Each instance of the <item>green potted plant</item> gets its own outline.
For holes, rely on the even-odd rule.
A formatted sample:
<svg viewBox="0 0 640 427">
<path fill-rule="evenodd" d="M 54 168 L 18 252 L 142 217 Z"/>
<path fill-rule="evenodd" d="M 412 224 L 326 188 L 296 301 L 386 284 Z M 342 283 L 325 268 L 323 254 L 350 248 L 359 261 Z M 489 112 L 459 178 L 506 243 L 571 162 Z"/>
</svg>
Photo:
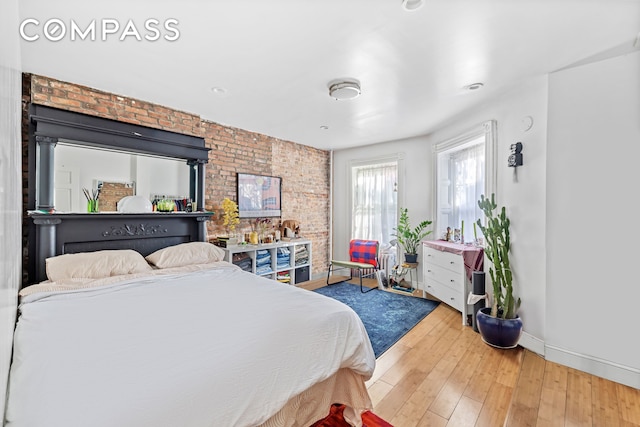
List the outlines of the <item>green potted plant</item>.
<svg viewBox="0 0 640 427">
<path fill-rule="evenodd" d="M 425 229 L 433 222 L 426 220 L 422 221 L 414 228 L 411 227 L 407 208 L 401 208 L 398 227 L 393 229 L 397 232 L 393 236 L 397 238 L 398 241 L 404 249 L 406 263 L 417 263 L 417 250 L 422 240 L 433 231 Z"/>
<path fill-rule="evenodd" d="M 491 194 L 491 199 L 486 198 L 482 194 L 478 204 L 485 216 L 485 226 L 479 218 L 476 223 L 484 235 L 485 247 L 484 252 L 487 258 L 492 264 L 489 269 L 493 292 L 491 306 L 479 310 L 476 318 L 479 331 L 484 341 L 489 344 L 501 348 L 511 348 L 516 347 L 522 331 L 522 322 L 517 313 L 520 303 L 520 297 L 516 300 L 513 294 L 513 276 L 509 257 L 510 249 L 510 221 L 506 214 L 506 208 L 502 207 L 499 214 L 495 212 L 497 208 L 495 201 L 495 194 Z"/>
</svg>

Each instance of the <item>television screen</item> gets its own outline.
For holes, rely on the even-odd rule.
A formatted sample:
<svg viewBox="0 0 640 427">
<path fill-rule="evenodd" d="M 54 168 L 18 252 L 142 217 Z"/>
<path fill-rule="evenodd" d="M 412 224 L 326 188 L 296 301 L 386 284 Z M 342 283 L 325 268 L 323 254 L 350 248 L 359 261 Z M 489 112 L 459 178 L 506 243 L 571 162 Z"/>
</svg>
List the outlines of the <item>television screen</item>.
<svg viewBox="0 0 640 427">
<path fill-rule="evenodd" d="M 237 173 L 237 198 L 240 218 L 277 217 L 281 217 L 281 177 L 276 177 L 243 173 Z"/>
</svg>

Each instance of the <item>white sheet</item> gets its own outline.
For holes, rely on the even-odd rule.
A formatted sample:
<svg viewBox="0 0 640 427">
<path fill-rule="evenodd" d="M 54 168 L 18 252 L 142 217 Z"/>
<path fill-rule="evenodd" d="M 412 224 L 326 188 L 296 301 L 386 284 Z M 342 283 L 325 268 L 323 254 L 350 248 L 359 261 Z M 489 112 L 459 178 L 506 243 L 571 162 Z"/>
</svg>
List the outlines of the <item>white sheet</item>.
<svg viewBox="0 0 640 427">
<path fill-rule="evenodd" d="M 281 408 L 287 401 L 312 385 L 329 377 L 340 368 L 351 368 L 368 379 L 373 372 L 375 359 L 366 331 L 357 315 L 344 304 L 315 293 L 252 275 L 230 266 L 176 275 L 132 279 L 123 283 L 56 293 L 40 293 L 24 297 L 14 339 L 14 360 L 11 368 L 7 420 L 8 427 L 157 427 L 252 426 L 262 423 Z"/>
</svg>

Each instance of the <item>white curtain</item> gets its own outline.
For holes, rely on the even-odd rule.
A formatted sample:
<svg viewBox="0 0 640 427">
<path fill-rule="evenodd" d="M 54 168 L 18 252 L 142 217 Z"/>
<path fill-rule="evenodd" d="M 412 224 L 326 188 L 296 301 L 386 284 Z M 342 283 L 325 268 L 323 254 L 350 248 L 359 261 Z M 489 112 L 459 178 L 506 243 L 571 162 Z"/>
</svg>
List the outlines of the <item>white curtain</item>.
<svg viewBox="0 0 640 427">
<path fill-rule="evenodd" d="M 460 228 L 464 220 L 464 237 L 465 241 L 472 241 L 474 237 L 473 232 L 473 225 L 479 218 L 483 218 L 482 213 L 478 206 L 477 202 L 480 198 L 480 195 L 484 193 L 485 160 L 484 155 L 485 149 L 484 144 L 479 144 L 452 153 L 451 157 L 452 165 L 453 189 L 453 213 L 452 218 L 456 228 Z M 477 235 L 481 234 L 479 227 Z"/>
<path fill-rule="evenodd" d="M 382 245 L 388 245 L 392 239 L 391 235 L 397 225 L 397 192 L 398 166 L 396 161 L 390 163 L 376 164 L 353 167 L 352 172 L 353 183 L 352 188 L 352 211 L 353 215 L 352 224 L 352 238 L 360 239 L 377 240 Z"/>
<path fill-rule="evenodd" d="M 21 215 L 22 211 L 21 160 L 21 85 L 19 42 L 17 37 L 18 7 L 18 0 L 3 1 L 2 12 L 0 16 L 0 243 L 0 417 L 4 418 L 6 387 L 12 349 L 12 340 L 17 310 L 17 295 L 21 281 Z"/>
</svg>

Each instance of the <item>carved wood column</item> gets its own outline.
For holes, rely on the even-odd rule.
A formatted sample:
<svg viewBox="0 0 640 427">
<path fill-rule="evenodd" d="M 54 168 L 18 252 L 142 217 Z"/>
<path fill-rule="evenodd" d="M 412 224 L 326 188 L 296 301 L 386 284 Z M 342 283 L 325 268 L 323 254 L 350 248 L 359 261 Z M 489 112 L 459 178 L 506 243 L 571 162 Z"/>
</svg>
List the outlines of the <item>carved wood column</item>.
<svg viewBox="0 0 640 427">
<path fill-rule="evenodd" d="M 39 159 L 37 168 L 39 176 L 38 177 L 36 198 L 37 202 L 36 209 L 49 210 L 54 208 L 54 180 L 55 166 L 54 159 L 55 147 L 58 141 L 57 138 L 42 136 L 36 136 L 36 141 Z"/>
<path fill-rule="evenodd" d="M 187 163 L 190 167 L 190 198 L 196 201 L 197 207 L 197 211 L 204 211 L 205 195 L 205 166 L 208 160 L 196 159 L 190 159 Z"/>
<path fill-rule="evenodd" d="M 56 238 L 57 226 L 63 221 L 59 218 L 45 218 L 35 218 L 34 223 L 37 230 L 36 234 L 37 238 L 36 247 L 36 273 L 35 281 L 39 282 L 47 279 L 46 272 L 46 267 L 45 260 L 48 258 L 56 255 Z"/>
</svg>

